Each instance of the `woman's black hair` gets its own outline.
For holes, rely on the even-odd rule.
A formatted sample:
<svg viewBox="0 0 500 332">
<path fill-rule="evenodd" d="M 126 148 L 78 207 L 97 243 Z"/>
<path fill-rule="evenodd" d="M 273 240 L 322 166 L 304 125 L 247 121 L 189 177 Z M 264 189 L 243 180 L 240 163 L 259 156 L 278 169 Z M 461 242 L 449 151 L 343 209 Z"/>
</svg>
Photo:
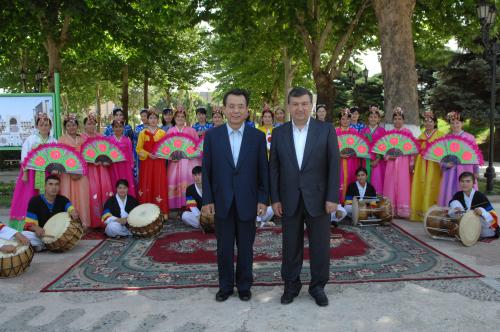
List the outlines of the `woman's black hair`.
<svg viewBox="0 0 500 332">
<path fill-rule="evenodd" d="M 63 127 L 67 127 L 65 126 L 70 122 L 75 122 L 75 123 L 78 127 L 79 125 L 78 119 L 66 119 L 68 120 L 64 120 L 63 123 Z"/>
<path fill-rule="evenodd" d="M 41 119 L 42 120 L 46 120 L 44 119 L 48 120 L 50 126 L 52 127 L 52 123 L 51 119 L 47 117 L 45 118 L 43 118 L 39 117 L 39 119 L 38 117 L 35 124 L 37 127 Z"/>
</svg>

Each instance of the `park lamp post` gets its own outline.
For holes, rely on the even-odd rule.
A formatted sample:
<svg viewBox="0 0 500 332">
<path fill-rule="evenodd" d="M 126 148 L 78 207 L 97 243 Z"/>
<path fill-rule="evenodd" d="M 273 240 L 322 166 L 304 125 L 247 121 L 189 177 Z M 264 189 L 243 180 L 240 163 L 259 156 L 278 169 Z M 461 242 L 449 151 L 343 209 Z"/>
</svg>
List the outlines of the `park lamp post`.
<svg viewBox="0 0 500 332">
<path fill-rule="evenodd" d="M 366 85 L 368 81 L 368 76 L 369 72 L 367 68 L 366 69 L 366 65 L 364 69 L 362 72 L 365 82 Z"/>
<path fill-rule="evenodd" d="M 485 50 L 485 57 L 489 58 L 491 67 L 491 85 L 490 106 L 489 121 L 490 129 L 489 156 L 488 167 L 486 168 L 485 177 L 487 180 L 487 193 L 493 193 L 493 180 L 496 176 L 495 169 L 493 165 L 494 143 L 494 133 L 495 127 L 494 123 L 496 110 L 496 73 L 497 51 L 497 43 L 496 38 L 490 36 L 490 30 L 494 25 L 496 14 L 496 8 L 494 4 L 488 4 L 485 0 L 480 0 L 476 7 L 478 17 L 481 24 L 482 40 Z"/>
<path fill-rule="evenodd" d="M 25 68 L 22 68 L 20 73 L 20 77 L 22 84 L 23 88 L 23 92 L 26 92 L 26 73 L 24 69 Z"/>
<path fill-rule="evenodd" d="M 43 73 L 39 67 L 35 74 L 36 87 L 36 91 L 34 91 L 38 93 L 41 92 L 41 88 L 43 79 Z"/>
<path fill-rule="evenodd" d="M 353 85 L 355 84 L 355 80 L 357 75 L 355 71 L 352 67 L 349 67 L 348 72 L 347 70 L 347 75 L 350 81 Z"/>
</svg>

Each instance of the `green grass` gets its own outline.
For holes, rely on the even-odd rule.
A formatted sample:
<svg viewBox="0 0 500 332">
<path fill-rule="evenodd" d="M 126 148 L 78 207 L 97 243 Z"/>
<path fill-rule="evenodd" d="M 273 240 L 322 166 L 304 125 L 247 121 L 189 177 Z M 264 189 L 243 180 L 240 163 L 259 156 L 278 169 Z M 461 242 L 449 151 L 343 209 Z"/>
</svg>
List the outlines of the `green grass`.
<svg viewBox="0 0 500 332">
<path fill-rule="evenodd" d="M 15 185 L 14 183 L 6 183 L 0 182 L 0 207 L 10 207 Z"/>
<path fill-rule="evenodd" d="M 486 191 L 486 179 L 482 178 L 481 177 L 478 181 L 478 187 L 479 191 L 485 193 Z M 498 181 L 494 180 L 493 185 L 493 191 L 496 195 L 500 194 L 500 181 Z"/>
</svg>

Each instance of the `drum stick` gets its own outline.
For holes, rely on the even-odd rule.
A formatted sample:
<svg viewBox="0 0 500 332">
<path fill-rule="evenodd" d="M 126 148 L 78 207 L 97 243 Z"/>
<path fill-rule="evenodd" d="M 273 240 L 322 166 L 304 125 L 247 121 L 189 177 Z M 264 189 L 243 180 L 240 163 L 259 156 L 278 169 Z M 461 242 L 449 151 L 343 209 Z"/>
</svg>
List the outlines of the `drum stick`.
<svg viewBox="0 0 500 332">
<path fill-rule="evenodd" d="M 43 235 L 42 237 L 53 238 L 55 238 L 55 236 L 46 234 L 47 235 Z"/>
</svg>

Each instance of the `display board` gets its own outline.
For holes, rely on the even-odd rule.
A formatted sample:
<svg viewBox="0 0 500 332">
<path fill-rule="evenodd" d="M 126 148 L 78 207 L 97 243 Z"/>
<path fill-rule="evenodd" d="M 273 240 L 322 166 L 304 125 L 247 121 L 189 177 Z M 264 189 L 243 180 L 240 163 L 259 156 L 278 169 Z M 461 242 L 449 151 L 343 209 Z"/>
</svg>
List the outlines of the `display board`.
<svg viewBox="0 0 500 332">
<path fill-rule="evenodd" d="M 56 116 L 55 98 L 55 94 L 51 93 L 24 93 L 22 94 L 0 94 L 0 150 L 16 150 L 20 149 L 25 139 L 29 136 L 36 132 L 35 119 L 39 113 L 46 113 L 53 123 L 51 134 L 56 138 L 58 137 L 60 123 L 59 116 Z"/>
</svg>

